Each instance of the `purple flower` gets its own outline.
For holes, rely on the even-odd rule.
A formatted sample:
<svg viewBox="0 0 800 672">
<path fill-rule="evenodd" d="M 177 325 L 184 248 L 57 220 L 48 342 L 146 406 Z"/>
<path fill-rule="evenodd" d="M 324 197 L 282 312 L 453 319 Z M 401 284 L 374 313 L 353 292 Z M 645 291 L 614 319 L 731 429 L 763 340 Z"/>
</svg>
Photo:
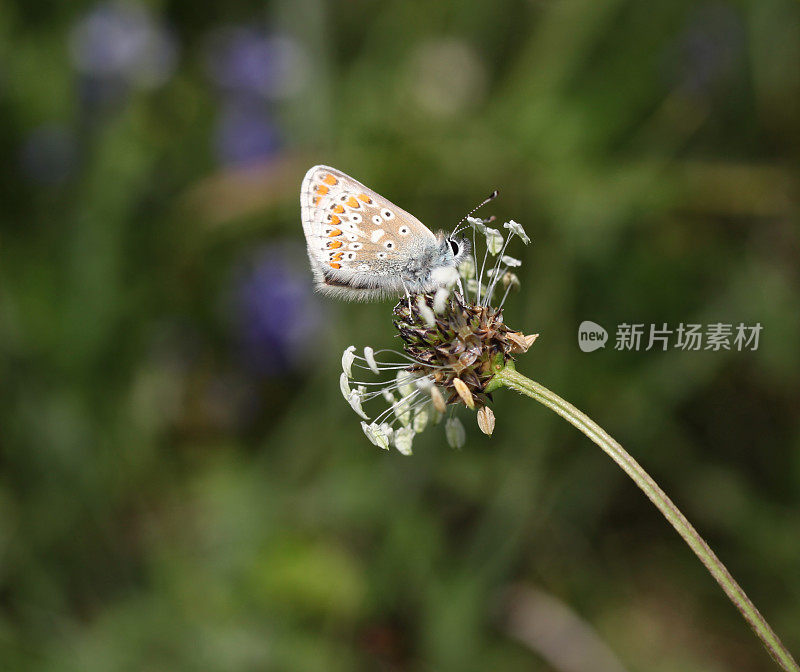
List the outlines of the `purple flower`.
<svg viewBox="0 0 800 672">
<path fill-rule="evenodd" d="M 213 37 L 208 62 L 209 71 L 213 80 L 224 91 L 242 96 L 270 99 L 281 99 L 297 94 L 308 79 L 308 58 L 302 47 L 289 36 L 269 35 L 248 26 L 225 29 Z"/>
<path fill-rule="evenodd" d="M 718 80 L 728 73 L 742 50 L 744 41 L 744 31 L 740 14 L 733 6 L 723 3 L 713 3 L 701 6 L 691 13 L 683 30 L 669 50 L 669 56 L 671 79 L 691 93 L 700 94 L 708 92 Z"/>
<path fill-rule="evenodd" d="M 234 101 L 224 107 L 217 122 L 216 137 L 216 151 L 220 161 L 224 164 L 234 166 L 243 166 L 255 164 L 269 158 L 279 150 L 281 145 L 280 133 L 276 126 L 271 122 L 262 106 L 256 102 Z"/>
<path fill-rule="evenodd" d="M 117 1 L 98 4 L 73 26 L 70 37 L 70 51 L 74 67 L 84 75 L 101 79 L 117 79 L 141 88 L 154 88 L 168 79 L 174 71 L 177 51 L 175 39 L 163 26 L 159 25 L 146 7 L 138 3 Z"/>
<path fill-rule="evenodd" d="M 290 369 L 300 368 L 314 357 L 321 339 L 324 322 L 321 304 L 313 291 L 306 261 L 299 247 L 291 245 L 274 245 L 258 251 L 236 275 L 231 296 L 236 338 L 242 363 L 247 369 L 266 376 L 277 376 Z"/>
<path fill-rule="evenodd" d="M 76 166 L 78 153 L 76 139 L 73 133 L 65 126 L 56 124 L 48 124 L 37 127 L 29 134 L 21 148 L 19 158 L 22 170 L 34 181 L 46 184 L 56 184 L 67 178 Z"/>
</svg>

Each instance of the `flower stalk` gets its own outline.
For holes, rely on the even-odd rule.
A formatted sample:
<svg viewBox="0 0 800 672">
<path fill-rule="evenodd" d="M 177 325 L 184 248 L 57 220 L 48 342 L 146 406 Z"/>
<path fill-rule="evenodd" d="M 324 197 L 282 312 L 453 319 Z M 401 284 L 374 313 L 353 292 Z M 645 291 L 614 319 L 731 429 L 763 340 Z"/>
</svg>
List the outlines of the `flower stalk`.
<svg viewBox="0 0 800 672">
<path fill-rule="evenodd" d="M 504 319 L 503 306 L 511 288 L 520 286 L 518 277 L 510 270 L 520 267 L 521 261 L 504 254 L 512 238 L 531 243 L 522 226 L 513 220 L 502 224 L 508 235 L 486 225 L 494 219 L 466 218 L 473 234 L 472 256 L 460 265 L 452 283 L 429 294 L 403 298 L 393 309 L 393 322 L 402 345 L 402 351 L 364 349 L 363 357 L 351 346 L 343 353 L 340 383 L 343 397 L 363 420 L 360 427 L 374 445 L 387 450 L 393 445 L 402 455 L 411 455 L 413 438 L 428 426 L 440 423 L 446 414 L 459 406 L 475 414 L 480 431 L 491 436 L 496 424 L 492 393 L 502 387 L 512 389 L 541 403 L 571 423 L 607 453 L 643 491 L 695 553 L 758 636 L 775 661 L 785 672 L 800 672 L 796 661 L 730 573 L 678 508 L 630 454 L 590 418 L 556 394 L 516 371 L 514 356 L 527 352 L 539 335 L 527 335 L 509 328 Z M 461 448 L 466 442 L 466 431 L 460 420 L 452 414 L 444 423 L 446 440 L 452 448 Z M 365 412 L 361 403 L 381 397 L 390 405 L 372 420 Z M 391 379 L 380 381 L 353 381 L 353 369 L 378 375 L 392 374 Z M 479 262 L 476 243 L 479 233 L 485 240 L 485 252 Z M 493 305 L 495 291 L 506 289 L 498 305 Z M 392 360 L 382 361 L 385 354 L 392 354 Z"/>
<path fill-rule="evenodd" d="M 519 373 L 513 363 L 509 363 L 496 373 L 488 388 L 488 392 L 505 386 L 537 401 L 560 415 L 583 433 L 615 461 L 646 495 L 694 552 L 760 639 L 767 650 L 780 667 L 787 672 L 800 672 L 800 667 L 774 631 L 713 551 L 674 503 L 633 457 L 603 429 L 577 408 L 542 385 Z"/>
</svg>

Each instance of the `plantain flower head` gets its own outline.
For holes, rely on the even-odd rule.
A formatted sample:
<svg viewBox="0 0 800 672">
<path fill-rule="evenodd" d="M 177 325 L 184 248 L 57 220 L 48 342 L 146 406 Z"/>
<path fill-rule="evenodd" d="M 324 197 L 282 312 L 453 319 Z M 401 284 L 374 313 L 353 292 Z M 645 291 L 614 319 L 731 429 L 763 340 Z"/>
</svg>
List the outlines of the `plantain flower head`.
<svg viewBox="0 0 800 672">
<path fill-rule="evenodd" d="M 486 225 L 492 221 L 469 217 L 467 221 L 473 233 L 473 254 L 460 265 L 450 287 L 443 287 L 432 293 L 404 297 L 393 309 L 392 321 L 402 343 L 402 350 L 376 350 L 366 347 L 360 355 L 352 345 L 343 352 L 340 384 L 345 400 L 362 419 L 361 426 L 367 438 L 375 445 L 387 450 L 392 446 L 405 455 L 411 455 L 414 437 L 429 426 L 439 424 L 446 414 L 445 435 L 450 446 L 459 448 L 465 444 L 466 432 L 462 423 L 454 414 L 455 409 L 462 406 L 477 413 L 477 422 L 482 432 L 492 434 L 496 419 L 490 407 L 493 376 L 519 354 L 527 351 L 536 338 L 511 329 L 504 322 L 503 307 L 509 292 L 521 285 L 515 272 L 523 262 L 504 253 L 514 236 L 527 245 L 530 240 L 521 225 L 512 220 L 502 226 L 508 236 Z M 377 415 L 370 417 L 364 410 L 365 404 L 381 399 L 385 405 Z M 354 380 L 354 371 L 377 376 L 379 380 Z M 482 259 L 477 252 L 479 242 L 485 243 Z"/>
</svg>

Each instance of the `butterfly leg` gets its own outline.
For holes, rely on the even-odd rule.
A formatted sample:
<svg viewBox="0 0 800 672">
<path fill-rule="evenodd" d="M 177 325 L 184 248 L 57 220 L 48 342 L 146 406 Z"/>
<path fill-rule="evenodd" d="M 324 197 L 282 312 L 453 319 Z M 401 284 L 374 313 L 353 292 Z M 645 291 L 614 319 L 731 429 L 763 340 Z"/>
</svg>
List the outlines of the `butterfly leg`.
<svg viewBox="0 0 800 672">
<path fill-rule="evenodd" d="M 465 297 L 464 289 L 462 283 L 461 275 L 460 274 L 458 275 L 457 284 L 460 296 L 463 298 Z"/>
<path fill-rule="evenodd" d="M 408 304 L 409 312 L 412 308 L 411 303 L 411 296 L 405 283 L 401 278 Z"/>
</svg>

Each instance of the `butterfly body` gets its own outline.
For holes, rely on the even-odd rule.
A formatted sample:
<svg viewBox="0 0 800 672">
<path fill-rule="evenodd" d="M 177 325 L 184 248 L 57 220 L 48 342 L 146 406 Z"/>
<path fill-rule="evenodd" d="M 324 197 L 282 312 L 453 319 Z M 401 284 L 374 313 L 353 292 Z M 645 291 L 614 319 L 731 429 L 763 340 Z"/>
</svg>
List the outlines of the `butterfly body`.
<svg viewBox="0 0 800 672">
<path fill-rule="evenodd" d="M 456 266 L 468 251 L 465 241 L 450 238 L 441 233 L 435 234 L 413 216 L 349 176 L 328 166 L 318 165 L 308 170 L 301 187 L 301 213 L 310 262 L 318 290 L 335 297 L 351 300 L 371 300 L 432 291 L 451 282 Z"/>
</svg>

